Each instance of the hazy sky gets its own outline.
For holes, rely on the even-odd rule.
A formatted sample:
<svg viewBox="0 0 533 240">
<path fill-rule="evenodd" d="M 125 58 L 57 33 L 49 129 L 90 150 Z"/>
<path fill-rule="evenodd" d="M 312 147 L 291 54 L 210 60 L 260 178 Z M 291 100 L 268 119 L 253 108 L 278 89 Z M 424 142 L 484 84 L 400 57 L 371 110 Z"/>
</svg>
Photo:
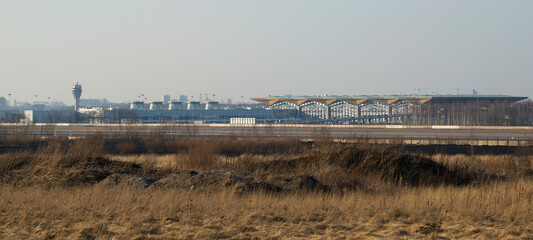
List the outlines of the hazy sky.
<svg viewBox="0 0 533 240">
<path fill-rule="evenodd" d="M 418 91 L 443 94 L 459 92 L 470 93 L 474 88 L 481 94 L 507 94 L 533 97 L 533 0 L 493 1 L 487 0 L 405 1 L 355 1 L 318 1 L 306 0 L 260 1 L 246 0 L 238 1 L 204 0 L 178 1 L 126 1 L 98 0 L 84 1 L 0 0 L 0 97 L 12 94 L 15 99 L 23 101 L 45 100 L 49 97 L 73 105 L 71 89 L 73 83 L 78 82 L 83 86 L 83 98 L 105 98 L 119 102 L 133 100 L 143 92 L 149 100 L 160 99 L 165 93 L 175 97 L 181 94 L 198 97 L 199 93 L 216 94 L 216 98 L 229 97 L 235 99 L 287 94 L 302 95 L 410 94 Z"/>
</svg>

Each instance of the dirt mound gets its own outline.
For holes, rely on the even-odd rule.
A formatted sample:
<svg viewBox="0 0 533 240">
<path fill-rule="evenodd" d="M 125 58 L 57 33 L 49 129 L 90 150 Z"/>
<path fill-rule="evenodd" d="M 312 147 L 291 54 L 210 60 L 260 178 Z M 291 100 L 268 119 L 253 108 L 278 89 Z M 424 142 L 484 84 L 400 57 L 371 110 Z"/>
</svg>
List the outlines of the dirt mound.
<svg viewBox="0 0 533 240">
<path fill-rule="evenodd" d="M 129 187 L 138 189 L 142 189 L 148 187 L 158 180 L 154 178 L 146 178 L 136 175 L 119 173 L 115 173 L 110 175 L 103 180 L 98 183 L 97 186 L 102 187 L 117 187 L 115 186 L 124 187 Z"/>
<path fill-rule="evenodd" d="M 255 179 L 259 182 L 264 182 L 277 187 L 282 190 L 291 191 L 328 191 L 329 187 L 324 185 L 312 176 L 305 175 L 301 176 L 294 176 L 274 175 L 256 176 Z"/>
<path fill-rule="evenodd" d="M 94 184 L 106 178 L 111 172 L 103 170 L 97 169 L 68 169 L 65 173 L 58 181 L 62 185 L 74 186 L 84 184 Z"/>
<path fill-rule="evenodd" d="M 211 192 L 226 188 L 233 188 L 238 193 L 252 192 L 258 190 L 269 192 L 296 191 L 325 191 L 329 188 L 318 182 L 313 176 L 294 176 L 294 177 L 274 175 L 250 175 L 230 169 L 217 169 L 204 173 L 199 173 L 195 171 L 180 171 L 169 175 L 152 184 L 151 187 L 158 188 L 176 188 Z"/>
<path fill-rule="evenodd" d="M 416 186 L 421 185 L 452 184 L 457 185 L 466 184 L 471 180 L 467 175 L 447 167 L 430 159 L 418 156 L 403 154 L 391 150 L 381 149 L 367 149 L 351 148 L 345 147 L 341 151 L 328 153 L 325 158 L 329 163 L 336 164 L 355 174 L 370 176 L 377 176 L 382 179 L 396 183 L 412 185 Z"/>
<path fill-rule="evenodd" d="M 415 186 L 445 184 L 460 185 L 469 183 L 474 179 L 475 175 L 447 167 L 430 159 L 415 155 L 404 154 L 392 149 L 367 145 L 361 146 L 345 146 L 339 145 L 324 149 L 320 149 L 308 155 L 290 159 L 281 159 L 251 163 L 241 169 L 255 175 L 260 174 L 266 174 L 288 176 L 295 176 L 310 175 L 320 182 L 327 185 L 333 190 L 347 191 L 352 190 L 365 190 L 364 179 L 376 177 L 390 182 Z M 283 181 L 275 180 L 273 184 L 283 183 Z"/>
<path fill-rule="evenodd" d="M 92 185 L 104 179 L 111 174 L 111 172 L 98 169 L 66 169 L 60 170 L 56 169 L 45 171 L 32 171 L 33 169 L 22 170 L 13 172 L 6 177 L 4 182 L 20 186 L 28 186 L 37 185 L 53 187 L 54 186 L 62 186 L 69 187 L 81 185 Z"/>
<path fill-rule="evenodd" d="M 113 161 L 103 157 L 98 158 L 76 159 L 69 159 L 63 158 L 57 161 L 44 161 L 37 167 L 35 169 L 33 176 L 33 182 L 39 184 L 65 186 L 88 185 L 93 185 L 103 180 L 113 173 L 134 174 L 138 173 L 141 168 L 139 165 L 128 163 Z"/>
<path fill-rule="evenodd" d="M 68 186 L 96 184 L 113 174 L 127 174 L 113 176 L 102 183 L 102 185 L 132 185 L 145 187 L 150 184 L 135 176 L 156 176 L 159 180 L 150 187 L 190 189 L 205 191 L 214 191 L 220 189 L 233 188 L 240 192 L 262 190 L 270 192 L 291 191 L 349 191 L 366 190 L 365 185 L 376 177 L 389 182 L 416 186 L 446 184 L 460 185 L 471 182 L 478 174 L 449 168 L 432 160 L 420 156 L 404 154 L 394 150 L 366 145 L 332 145 L 326 148 L 316 149 L 308 154 L 289 157 L 281 154 L 279 157 L 246 161 L 233 164 L 210 166 L 205 170 L 220 166 L 228 167 L 200 173 L 195 171 L 181 171 L 169 174 L 169 170 L 157 169 L 149 164 L 139 165 L 127 162 L 113 161 L 102 154 L 93 154 L 89 151 L 68 151 L 50 150 L 37 154 L 30 152 L 23 154 L 0 155 L 0 181 L 26 185 L 43 184 L 54 186 Z"/>
<path fill-rule="evenodd" d="M 56 160 L 43 161 L 43 165 L 47 165 L 46 167 L 49 169 L 96 169 L 103 170 L 111 172 L 130 173 L 134 173 L 138 172 L 142 167 L 133 163 L 129 163 L 109 160 L 107 157 L 92 157 L 82 158 L 62 157 Z"/>
<path fill-rule="evenodd" d="M 230 187 L 240 183 L 245 183 L 246 174 L 230 169 L 216 169 L 205 173 L 199 173 L 195 171 L 179 171 L 163 178 L 154 183 L 151 187 L 162 188 L 175 188 L 195 190 L 212 191 L 224 187 Z"/>
<path fill-rule="evenodd" d="M 276 160 L 266 161 L 251 163 L 247 165 L 245 171 L 252 173 L 266 173 L 276 175 L 289 175 L 296 174 L 300 173 L 306 169 L 310 169 L 315 161 L 316 160 L 308 157 L 299 157 L 292 159 L 280 159 Z"/>
<path fill-rule="evenodd" d="M 25 153 L 11 158 L 11 162 L 2 168 L 2 172 L 0 178 L 2 182 L 18 185 L 34 185 L 57 186 L 66 186 L 89 185 L 95 184 L 101 181 L 113 173 L 138 174 L 142 168 L 136 164 L 114 161 L 112 161 L 104 157 L 74 158 L 62 155 L 42 155 Z"/>
</svg>

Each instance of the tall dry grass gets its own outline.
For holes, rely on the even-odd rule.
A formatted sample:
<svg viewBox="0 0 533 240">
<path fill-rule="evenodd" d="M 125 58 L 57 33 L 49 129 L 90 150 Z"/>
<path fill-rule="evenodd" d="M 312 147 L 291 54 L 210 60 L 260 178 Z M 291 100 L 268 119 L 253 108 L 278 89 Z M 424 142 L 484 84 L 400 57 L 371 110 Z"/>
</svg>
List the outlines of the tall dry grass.
<svg viewBox="0 0 533 240">
<path fill-rule="evenodd" d="M 185 153 L 190 152 L 190 145 L 213 145 L 217 153 L 228 155 L 238 155 L 244 153 L 259 154 L 296 153 L 301 153 L 307 151 L 309 147 L 295 138 L 248 137 L 211 137 L 189 136 L 170 138 L 169 139 L 159 135 L 141 136 L 122 138 L 115 138 L 107 139 L 107 143 L 110 153 L 127 154 L 149 153 L 160 154 Z"/>
<path fill-rule="evenodd" d="M 45 179 L 74 181 L 75 184 L 43 186 L 36 184 L 23 186 L 3 178 L 0 187 L 0 239 L 42 238 L 47 239 L 141 239 L 145 238 L 166 239 L 265 239 L 307 239 L 316 238 L 349 239 L 353 238 L 402 239 L 430 238 L 437 239 L 475 238 L 482 239 L 508 238 L 527 239 L 533 237 L 533 185 L 531 171 L 532 154 L 529 149 L 522 149 L 514 155 L 437 155 L 407 154 L 399 150 L 362 141 L 354 145 L 333 143 L 324 137 L 312 147 L 292 139 L 250 138 L 204 138 L 162 139 L 154 145 L 145 144 L 151 140 L 130 139 L 130 146 L 123 145 L 124 151 L 116 151 L 116 143 L 129 143 L 121 140 L 111 140 L 96 136 L 88 139 L 50 141 L 35 150 L 0 154 L 0 179 L 10 174 L 40 176 L 35 181 Z M 237 194 L 229 189 L 206 193 L 173 189 L 137 189 L 125 187 L 105 188 L 87 184 L 79 184 L 73 180 L 97 173 L 128 172 L 145 176 L 187 169 L 206 171 L 223 167 L 227 167 L 248 173 L 289 176 L 310 175 L 331 186 L 347 187 L 350 191 L 273 193 L 259 191 L 246 194 Z M 458 169 L 467 174 L 482 174 L 500 176 L 503 178 L 485 178 L 475 184 L 403 184 L 392 176 L 413 162 L 426 167 L 429 157 L 450 169 Z M 96 177 L 82 183 L 93 183 L 100 179 Z M 133 154 L 133 152 L 144 149 L 145 154 Z M 141 166 L 132 170 L 129 164 Z"/>
<path fill-rule="evenodd" d="M 226 238 L 238 239 L 259 237 L 290 238 L 317 238 L 321 237 L 342 238 L 360 237 L 365 238 L 476 238 L 489 239 L 510 237 L 515 238 L 530 238 L 533 233 L 533 183 L 520 180 L 509 182 L 500 182 L 477 187 L 395 187 L 379 193 L 354 192 L 342 195 L 320 194 L 316 193 L 276 195 L 257 193 L 249 195 L 238 195 L 224 191 L 211 194 L 173 190 L 139 190 L 123 188 L 104 188 L 92 187 L 43 189 L 39 188 L 16 188 L 6 185 L 0 186 L 0 237 L 8 238 L 30 236 L 65 238 L 83 237 L 90 238 L 132 238 L 145 237 L 186 239 L 195 238 L 209 239 Z"/>
<path fill-rule="evenodd" d="M 448 166 L 457 168 L 466 169 L 470 171 L 479 172 L 500 176 L 504 176 L 514 178 L 519 178 L 525 175 L 531 175 L 532 173 L 533 154 L 529 155 L 516 154 L 514 155 L 506 154 L 508 155 L 467 155 L 459 154 L 455 155 L 438 154 L 431 156 L 434 160 Z"/>
<path fill-rule="evenodd" d="M 218 154 L 220 148 L 215 143 L 208 140 L 202 141 L 195 141 L 190 143 L 188 147 L 188 153 L 187 158 L 180 162 L 181 164 L 180 169 L 190 169 L 207 170 L 215 168 L 217 166 Z"/>
</svg>

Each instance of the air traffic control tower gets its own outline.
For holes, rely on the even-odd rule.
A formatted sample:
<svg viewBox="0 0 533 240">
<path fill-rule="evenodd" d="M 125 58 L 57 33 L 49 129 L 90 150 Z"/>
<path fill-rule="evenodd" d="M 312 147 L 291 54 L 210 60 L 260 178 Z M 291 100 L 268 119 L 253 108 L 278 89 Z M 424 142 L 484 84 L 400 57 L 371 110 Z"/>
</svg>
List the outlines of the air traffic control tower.
<svg viewBox="0 0 533 240">
<path fill-rule="evenodd" d="M 80 106 L 80 99 L 82 92 L 82 88 L 80 84 L 78 83 L 77 83 L 73 86 L 72 91 L 73 95 L 75 99 L 75 103 L 74 110 L 77 111 L 79 110 Z"/>
</svg>

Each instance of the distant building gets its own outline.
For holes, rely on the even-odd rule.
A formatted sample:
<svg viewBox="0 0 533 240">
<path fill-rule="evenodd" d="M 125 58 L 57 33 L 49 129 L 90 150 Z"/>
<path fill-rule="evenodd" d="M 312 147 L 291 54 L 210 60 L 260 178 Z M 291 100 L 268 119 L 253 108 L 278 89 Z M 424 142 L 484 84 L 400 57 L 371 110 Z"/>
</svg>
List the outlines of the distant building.
<svg viewBox="0 0 533 240">
<path fill-rule="evenodd" d="M 313 96 L 252 98 L 252 100 L 262 103 L 272 109 L 275 118 L 284 119 L 292 119 L 304 123 L 374 124 L 423 125 L 452 125 L 485 126 L 527 125 L 528 120 L 522 116 L 526 110 L 517 111 L 514 103 L 527 99 L 527 97 L 500 95 L 473 95 L 419 95 L 415 96 L 405 95 L 398 95 L 380 96 L 374 95 L 352 96 L 339 96 L 317 97 Z M 514 117 L 509 114 L 513 112 L 517 112 Z"/>
<path fill-rule="evenodd" d="M 7 110 L 8 108 L 8 104 L 5 98 L 4 97 L 0 97 L 0 110 Z"/>
<path fill-rule="evenodd" d="M 63 102 L 57 101 L 53 101 L 49 103 L 49 107 L 50 109 L 55 108 L 65 108 L 66 106 Z"/>
<path fill-rule="evenodd" d="M 9 122 L 10 120 L 9 116 L 9 112 L 5 110 L 0 110 L 0 123 L 2 123 Z"/>
<path fill-rule="evenodd" d="M 228 99 L 230 98 L 226 99 L 224 99 L 223 98 L 222 103 L 225 104 L 231 105 L 232 103 L 232 99 Z"/>
<path fill-rule="evenodd" d="M 77 122 L 77 112 L 72 110 L 24 110 L 24 122 L 29 123 L 72 123 Z"/>
<path fill-rule="evenodd" d="M 35 110 L 42 111 L 46 109 L 46 105 L 45 104 L 37 103 L 32 105 L 32 110 Z"/>
<path fill-rule="evenodd" d="M 117 123 L 124 122 L 124 119 L 137 123 L 191 123 L 195 122 L 210 123 L 230 123 L 230 118 L 254 118 L 258 122 L 270 122 L 275 121 L 272 115 L 272 111 L 264 109 L 229 109 L 231 110 L 217 109 L 209 110 L 201 109 L 199 105 L 194 106 L 197 102 L 192 102 L 190 110 L 185 109 L 173 110 L 129 110 L 132 114 L 125 116 L 116 117 L 111 111 L 105 111 L 106 115 L 102 122 Z"/>
<path fill-rule="evenodd" d="M 82 106 L 99 107 L 108 106 L 109 104 L 108 100 L 105 98 L 101 98 L 103 99 L 81 99 L 80 101 L 80 105 Z"/>
<path fill-rule="evenodd" d="M 168 103 L 170 100 L 170 96 L 168 95 L 164 95 L 163 97 L 162 95 L 162 100 L 163 104 L 168 104 Z"/>
<path fill-rule="evenodd" d="M 33 108 L 32 104 L 28 102 L 24 102 L 14 101 L 15 105 L 12 107 L 14 107 L 19 110 L 29 110 L 33 109 Z"/>
<path fill-rule="evenodd" d="M 187 96 L 185 95 L 180 95 L 179 97 L 179 101 L 182 102 L 187 102 L 188 100 Z"/>
</svg>

